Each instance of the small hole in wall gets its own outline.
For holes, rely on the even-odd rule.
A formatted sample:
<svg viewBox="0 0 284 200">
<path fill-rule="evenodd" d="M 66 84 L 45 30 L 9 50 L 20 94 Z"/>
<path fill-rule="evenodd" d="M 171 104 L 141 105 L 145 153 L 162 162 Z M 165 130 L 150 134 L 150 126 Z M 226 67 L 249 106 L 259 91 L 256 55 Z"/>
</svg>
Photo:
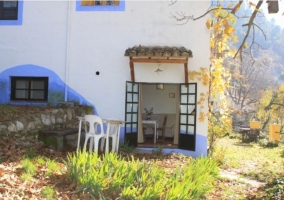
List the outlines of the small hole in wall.
<svg viewBox="0 0 284 200">
<path fill-rule="evenodd" d="M 101 73 L 98 71 L 97 70 L 96 75 L 99 75 Z"/>
</svg>

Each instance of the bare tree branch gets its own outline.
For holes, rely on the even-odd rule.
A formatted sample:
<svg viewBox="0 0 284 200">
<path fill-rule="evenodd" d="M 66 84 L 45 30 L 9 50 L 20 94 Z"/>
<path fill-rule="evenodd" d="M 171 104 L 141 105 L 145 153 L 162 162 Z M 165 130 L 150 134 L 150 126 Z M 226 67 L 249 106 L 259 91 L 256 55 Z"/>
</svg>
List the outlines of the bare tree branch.
<svg viewBox="0 0 284 200">
<path fill-rule="evenodd" d="M 264 32 L 257 24 L 253 23 L 253 25 L 257 27 L 262 33 L 266 41 L 266 36 Z"/>
<path fill-rule="evenodd" d="M 255 10 L 254 10 L 248 23 L 248 28 L 245 36 L 242 41 L 242 42 L 234 56 L 234 60 L 238 54 L 240 55 L 240 59 L 242 62 L 242 50 L 248 37 L 250 33 L 251 28 L 256 17 L 256 15 L 259 11 L 259 9 L 263 2 L 264 1 L 260 0 L 257 4 Z"/>
<path fill-rule="evenodd" d="M 244 1 L 240 0 L 238 3 L 231 12 L 233 14 L 235 14 L 240 7 L 243 2 Z"/>
</svg>

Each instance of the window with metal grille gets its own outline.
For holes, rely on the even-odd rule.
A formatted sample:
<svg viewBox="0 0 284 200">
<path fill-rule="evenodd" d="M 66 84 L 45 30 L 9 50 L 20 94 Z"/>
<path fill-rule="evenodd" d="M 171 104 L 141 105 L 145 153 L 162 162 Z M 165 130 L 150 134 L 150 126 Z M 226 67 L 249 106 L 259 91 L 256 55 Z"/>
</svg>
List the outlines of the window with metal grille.
<svg viewBox="0 0 284 200">
<path fill-rule="evenodd" d="M 76 0 L 76 11 L 125 11 L 125 0 L 117 0 L 113 1 L 105 0 Z"/>
<path fill-rule="evenodd" d="M 32 101 L 47 101 L 48 93 L 48 77 L 11 77 L 11 100 Z"/>
<path fill-rule="evenodd" d="M 86 6 L 117 6 L 119 5 L 119 1 L 115 1 L 103 0 L 82 0 L 81 5 Z"/>
<path fill-rule="evenodd" d="M 18 1 L 14 0 L 15 1 L 0 1 L 0 20 L 18 20 Z"/>
</svg>

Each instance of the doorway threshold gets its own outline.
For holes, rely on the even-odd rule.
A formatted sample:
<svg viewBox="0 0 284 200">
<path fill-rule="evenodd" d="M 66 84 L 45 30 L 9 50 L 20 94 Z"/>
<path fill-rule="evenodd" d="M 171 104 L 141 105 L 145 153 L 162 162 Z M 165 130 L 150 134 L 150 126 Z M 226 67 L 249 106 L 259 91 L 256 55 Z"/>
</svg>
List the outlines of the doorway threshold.
<svg viewBox="0 0 284 200">
<path fill-rule="evenodd" d="M 145 142 L 143 143 L 138 143 L 138 148 L 170 148 L 174 149 L 179 147 L 178 146 L 177 144 L 173 144 L 173 139 L 165 139 L 164 143 L 162 140 L 157 140 L 155 145 L 153 142 L 153 138 L 147 138 Z"/>
</svg>

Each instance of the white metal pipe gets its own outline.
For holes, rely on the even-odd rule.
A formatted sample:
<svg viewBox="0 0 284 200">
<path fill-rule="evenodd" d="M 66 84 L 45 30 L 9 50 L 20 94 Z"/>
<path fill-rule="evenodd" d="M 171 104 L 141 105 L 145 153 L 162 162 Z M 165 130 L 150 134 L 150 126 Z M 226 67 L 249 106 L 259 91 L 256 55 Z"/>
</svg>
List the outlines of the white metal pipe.
<svg viewBox="0 0 284 200">
<path fill-rule="evenodd" d="M 70 0 L 68 1 L 67 12 L 67 21 L 66 38 L 66 47 L 65 64 L 65 96 L 64 101 L 66 102 L 68 98 L 67 94 L 68 92 L 69 76 L 69 51 L 70 35 L 70 27 L 71 21 L 70 17 L 71 7 L 71 2 Z"/>
</svg>

